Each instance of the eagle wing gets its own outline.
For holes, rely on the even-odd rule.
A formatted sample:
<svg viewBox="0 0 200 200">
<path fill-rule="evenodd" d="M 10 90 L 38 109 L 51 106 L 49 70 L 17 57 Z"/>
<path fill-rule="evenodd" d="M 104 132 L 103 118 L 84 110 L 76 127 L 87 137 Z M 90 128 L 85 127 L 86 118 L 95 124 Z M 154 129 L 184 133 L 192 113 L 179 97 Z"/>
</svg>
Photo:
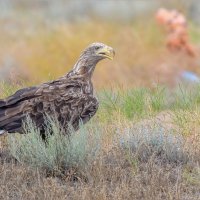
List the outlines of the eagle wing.
<svg viewBox="0 0 200 200">
<path fill-rule="evenodd" d="M 38 89 L 37 87 L 28 87 L 30 88 L 25 88 L 17 91 L 16 93 L 9 97 L 0 101 L 0 130 L 12 131 L 14 132 L 18 131 L 21 132 L 22 121 L 24 118 L 26 114 L 25 110 L 27 103 L 27 102 L 31 102 L 34 99 L 40 96 L 37 94 L 36 93 Z"/>
<path fill-rule="evenodd" d="M 79 82 L 75 81 L 65 81 L 67 82 L 59 81 L 56 81 L 44 84 L 37 87 L 33 87 L 22 89 L 18 91 L 13 95 L 4 100 L 0 100 L 0 130 L 5 130 L 9 132 L 17 132 L 22 133 L 24 132 L 22 124 L 26 116 L 29 115 L 39 129 L 44 129 L 44 117 L 46 114 L 50 116 L 56 116 L 58 120 L 63 126 L 67 127 L 69 124 L 73 126 L 74 130 L 78 130 L 80 120 L 85 123 L 95 114 L 98 107 L 98 102 L 96 98 L 92 95 L 84 94 L 82 91 L 82 87 Z"/>
</svg>

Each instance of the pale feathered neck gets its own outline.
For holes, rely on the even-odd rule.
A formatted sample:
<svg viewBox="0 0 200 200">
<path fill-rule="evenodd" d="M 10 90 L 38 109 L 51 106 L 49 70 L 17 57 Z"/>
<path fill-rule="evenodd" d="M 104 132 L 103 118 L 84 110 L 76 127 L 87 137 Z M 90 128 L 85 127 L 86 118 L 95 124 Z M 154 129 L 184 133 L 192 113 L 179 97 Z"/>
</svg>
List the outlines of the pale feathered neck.
<svg viewBox="0 0 200 200">
<path fill-rule="evenodd" d="M 73 76 L 79 77 L 83 77 L 91 79 L 92 76 L 97 63 L 101 60 L 99 59 L 94 57 L 90 57 L 90 56 L 86 54 L 86 55 L 83 53 L 78 60 L 71 71 L 68 73 L 70 77 Z"/>
</svg>

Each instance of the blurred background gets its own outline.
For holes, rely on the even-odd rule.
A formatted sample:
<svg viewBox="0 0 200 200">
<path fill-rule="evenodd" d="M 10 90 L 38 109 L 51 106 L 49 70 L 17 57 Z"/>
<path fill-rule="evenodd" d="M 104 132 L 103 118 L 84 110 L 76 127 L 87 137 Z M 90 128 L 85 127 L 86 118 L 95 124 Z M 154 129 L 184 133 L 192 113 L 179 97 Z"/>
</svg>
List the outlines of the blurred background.
<svg viewBox="0 0 200 200">
<path fill-rule="evenodd" d="M 113 47 L 116 52 L 116 58 L 112 61 L 106 60 L 98 64 L 93 77 L 94 83 L 97 89 L 114 86 L 125 87 L 153 87 L 158 84 L 161 84 L 173 87 L 178 84 L 183 79 L 187 79 L 192 82 L 199 81 L 200 69 L 199 44 L 200 44 L 200 0 L 92 0 L 0 0 L 0 80 L 7 83 L 11 82 L 17 84 L 23 83 L 32 85 L 57 78 L 68 72 L 73 66 L 83 49 L 89 44 L 97 41 L 105 43 Z M 184 15 L 187 21 L 186 29 L 188 42 L 195 48 L 195 56 L 188 55 L 183 51 L 178 51 L 172 52 L 166 46 L 169 30 L 157 23 L 155 15 L 160 7 L 168 9 L 175 9 Z"/>
</svg>

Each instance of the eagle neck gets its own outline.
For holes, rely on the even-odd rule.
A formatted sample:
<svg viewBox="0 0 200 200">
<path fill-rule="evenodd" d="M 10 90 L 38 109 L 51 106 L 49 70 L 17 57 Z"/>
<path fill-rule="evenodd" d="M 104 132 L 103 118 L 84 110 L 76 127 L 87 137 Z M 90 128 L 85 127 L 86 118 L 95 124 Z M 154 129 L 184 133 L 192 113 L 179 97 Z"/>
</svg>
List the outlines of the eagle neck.
<svg viewBox="0 0 200 200">
<path fill-rule="evenodd" d="M 66 75 L 64 77 L 68 79 L 70 79 L 74 81 L 78 81 L 81 86 L 82 90 L 83 93 L 88 94 L 92 94 L 93 96 L 93 86 L 91 78 L 94 71 L 96 65 L 98 61 L 96 62 L 90 62 L 87 60 L 79 60 L 74 66 L 72 70 Z"/>
<path fill-rule="evenodd" d="M 99 60 L 97 59 L 93 59 L 89 58 L 86 56 L 81 56 L 77 62 L 74 66 L 72 71 L 74 75 L 81 77 L 85 77 L 86 78 L 91 79 L 92 76 L 97 63 L 98 63 Z"/>
</svg>

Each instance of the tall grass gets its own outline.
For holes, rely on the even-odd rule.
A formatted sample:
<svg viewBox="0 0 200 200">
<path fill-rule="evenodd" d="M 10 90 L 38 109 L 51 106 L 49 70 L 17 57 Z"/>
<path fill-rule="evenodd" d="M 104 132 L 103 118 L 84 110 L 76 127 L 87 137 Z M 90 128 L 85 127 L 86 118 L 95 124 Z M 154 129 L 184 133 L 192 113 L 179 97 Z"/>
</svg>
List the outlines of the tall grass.
<svg viewBox="0 0 200 200">
<path fill-rule="evenodd" d="M 136 116 L 137 118 L 143 115 L 145 111 L 146 103 L 146 99 L 145 92 L 146 94 L 145 90 L 141 89 L 132 90 L 128 92 L 124 95 L 124 104 L 122 108 L 122 112 L 124 113 L 127 118 L 132 118 Z"/>
<path fill-rule="evenodd" d="M 109 118 L 110 115 L 120 114 L 126 118 L 130 120 L 138 120 L 150 117 L 162 111 L 170 110 L 173 111 L 190 110 L 196 108 L 198 108 L 200 104 L 199 84 L 194 87 L 185 87 L 184 85 L 180 85 L 180 86 L 171 91 L 165 87 L 157 87 L 154 89 L 144 89 L 146 88 L 130 89 L 125 91 L 120 89 L 109 91 L 111 90 L 105 90 L 100 92 L 99 96 L 101 108 L 99 114 L 105 117 Z"/>
<path fill-rule="evenodd" d="M 155 89 L 151 91 L 150 100 L 150 104 L 152 111 L 157 112 L 161 111 L 165 109 L 166 109 L 167 93 L 168 93 L 167 88 L 163 87 L 156 87 Z"/>
</svg>

